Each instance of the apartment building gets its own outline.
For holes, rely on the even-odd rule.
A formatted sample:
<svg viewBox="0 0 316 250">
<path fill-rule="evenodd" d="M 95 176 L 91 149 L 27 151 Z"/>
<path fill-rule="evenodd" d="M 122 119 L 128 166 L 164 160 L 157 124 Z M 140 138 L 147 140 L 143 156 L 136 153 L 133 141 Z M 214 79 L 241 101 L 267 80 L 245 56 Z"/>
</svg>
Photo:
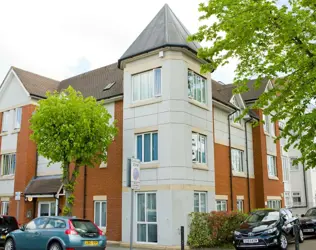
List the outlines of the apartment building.
<svg viewBox="0 0 316 250">
<path fill-rule="evenodd" d="M 127 160 L 133 156 L 141 161 L 141 188 L 134 193 L 134 243 L 151 246 L 156 245 L 170 247 L 180 245 L 180 227 L 188 228 L 189 214 L 194 211 L 199 212 L 240 210 L 246 212 L 259 207 L 278 208 L 289 204 L 288 193 L 294 198 L 293 192 L 301 190 L 291 182 L 296 180 L 294 169 L 290 172 L 290 157 L 296 154 L 285 153 L 279 142 L 275 143 L 274 138 L 280 133 L 279 124 L 271 123 L 270 116 L 264 116 L 261 110 L 253 110 L 241 121 L 236 120 L 243 109 L 252 103 L 267 89 L 273 87 L 271 81 L 264 79 L 260 89 L 253 88 L 254 81 L 249 82 L 250 92 L 239 95 L 233 95 L 233 86 L 214 81 L 210 74 L 200 75 L 200 65 L 205 62 L 197 57 L 198 43 L 187 42 L 188 31 L 166 4 L 141 33 L 116 63 L 61 81 L 56 81 L 12 66 L 0 89 L 1 146 L 0 207 L 2 214 L 18 215 L 20 224 L 38 216 L 59 214 L 64 202 L 60 163 L 47 167 L 49 161 L 36 153 L 36 146 L 30 139 L 29 120 L 40 99 L 45 98 L 45 91 L 61 90 L 71 86 L 86 96 L 92 96 L 105 102 L 105 106 L 117 123 L 119 132 L 108 151 L 108 162 L 92 168 L 82 166 L 75 193 L 74 215 L 90 219 L 107 232 L 108 239 L 128 244 L 130 237 L 131 190 L 127 186 Z M 265 124 L 253 128 L 252 121 L 264 120 Z M 15 191 L 24 193 L 18 203 L 14 198 Z M 311 177 L 309 190 L 314 190 Z"/>
</svg>

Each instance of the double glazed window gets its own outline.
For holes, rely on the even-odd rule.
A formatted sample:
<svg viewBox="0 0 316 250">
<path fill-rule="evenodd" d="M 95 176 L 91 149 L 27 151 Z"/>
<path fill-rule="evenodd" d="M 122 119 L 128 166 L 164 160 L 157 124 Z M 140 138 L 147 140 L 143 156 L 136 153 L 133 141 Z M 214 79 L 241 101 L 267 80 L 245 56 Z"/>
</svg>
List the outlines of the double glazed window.
<svg viewBox="0 0 316 250">
<path fill-rule="evenodd" d="M 291 205 L 291 199 L 290 192 L 284 192 L 284 197 L 285 205 L 286 207 L 290 207 Z"/>
<path fill-rule="evenodd" d="M 232 167 L 235 172 L 239 172 L 243 173 L 244 171 L 244 153 L 242 150 L 235 149 L 231 149 L 231 153 Z"/>
<path fill-rule="evenodd" d="M 157 218 L 156 197 L 156 193 L 151 193 L 147 192 L 149 193 L 137 193 L 137 229 L 137 240 L 138 242 L 142 242 L 157 243 L 157 238 L 158 240 L 157 233 Z"/>
<path fill-rule="evenodd" d="M 13 175 L 15 174 L 16 162 L 16 154 L 14 153 L 12 154 L 3 154 L 1 157 L 1 175 Z"/>
<path fill-rule="evenodd" d="M 40 202 L 39 205 L 38 214 L 39 218 L 41 216 L 55 216 L 56 210 L 56 205 L 55 201 L 51 201 L 53 202 Z"/>
<path fill-rule="evenodd" d="M 15 124 L 14 129 L 20 129 L 21 127 L 22 110 L 22 108 L 16 108 L 15 111 Z"/>
<path fill-rule="evenodd" d="M 9 123 L 10 111 L 7 111 L 3 112 L 2 128 L 2 132 L 7 132 L 9 129 Z"/>
<path fill-rule="evenodd" d="M 275 209 L 280 209 L 281 207 L 281 201 L 279 200 L 268 200 L 267 202 L 268 208 Z"/>
<path fill-rule="evenodd" d="M 105 201 L 95 201 L 94 204 L 94 222 L 97 226 L 101 228 L 105 228 L 106 227 L 107 211 L 107 202 Z"/>
<path fill-rule="evenodd" d="M 132 78 L 132 90 L 133 94 L 132 98 L 133 102 L 150 99 L 161 95 L 161 68 L 157 68 L 152 70 L 133 75 Z"/>
<path fill-rule="evenodd" d="M 188 94 L 189 98 L 191 98 L 201 103 L 206 104 L 207 102 L 207 80 L 203 77 L 197 74 L 191 70 L 188 70 Z"/>
<path fill-rule="evenodd" d="M 216 200 L 216 210 L 219 211 L 227 211 L 227 201 L 225 200 Z"/>
<path fill-rule="evenodd" d="M 8 215 L 9 213 L 9 202 L 7 201 L 3 201 L 5 202 L 1 202 L 1 215 Z"/>
<path fill-rule="evenodd" d="M 283 176 L 283 180 L 284 182 L 288 182 L 289 180 L 289 169 L 288 162 L 288 158 L 284 156 L 282 156 L 282 164 Z"/>
<path fill-rule="evenodd" d="M 7 111 L 3 112 L 2 125 L 2 132 L 7 132 L 12 129 L 16 129 L 20 129 L 21 127 L 22 112 L 22 108 L 20 107 L 19 107 L 14 110 L 11 111 Z M 14 115 L 14 121 L 13 118 L 13 113 Z M 13 128 L 12 128 L 12 124 L 13 124 Z M 14 114 L 13 112 L 14 111 Z"/>
<path fill-rule="evenodd" d="M 194 212 L 204 212 L 204 214 L 207 210 L 207 203 L 206 205 L 207 197 L 206 199 L 207 193 L 205 192 L 194 192 Z"/>
<path fill-rule="evenodd" d="M 239 110 L 235 110 L 237 111 L 233 113 L 230 117 L 231 122 L 235 123 L 236 124 L 240 124 L 241 126 L 241 120 L 237 120 L 236 122 L 236 119 L 241 115 L 241 111 Z M 238 108 L 239 108 L 238 102 L 237 101 L 235 96 L 233 99 L 232 97 L 231 103 Z"/>
<path fill-rule="evenodd" d="M 267 159 L 268 171 L 268 175 L 272 177 L 277 177 L 276 159 L 276 157 L 271 155 L 267 155 Z"/>
<path fill-rule="evenodd" d="M 158 132 L 156 131 L 157 132 L 152 132 L 141 134 L 137 134 L 136 137 L 136 153 L 137 159 L 138 159 L 142 162 L 151 162 L 158 161 Z"/>
<path fill-rule="evenodd" d="M 244 201 L 240 199 L 238 199 L 237 202 L 237 211 L 243 212 L 244 210 Z"/>
<path fill-rule="evenodd" d="M 300 206 L 301 204 L 301 193 L 299 192 L 292 192 L 293 206 Z"/>
<path fill-rule="evenodd" d="M 264 130 L 265 132 L 274 136 L 275 134 L 275 126 L 273 122 L 271 121 L 271 117 L 268 115 L 263 115 L 264 125 Z"/>
<path fill-rule="evenodd" d="M 206 136 L 198 133 L 192 132 L 192 162 L 196 163 L 200 163 L 205 164 L 206 162 Z"/>
</svg>

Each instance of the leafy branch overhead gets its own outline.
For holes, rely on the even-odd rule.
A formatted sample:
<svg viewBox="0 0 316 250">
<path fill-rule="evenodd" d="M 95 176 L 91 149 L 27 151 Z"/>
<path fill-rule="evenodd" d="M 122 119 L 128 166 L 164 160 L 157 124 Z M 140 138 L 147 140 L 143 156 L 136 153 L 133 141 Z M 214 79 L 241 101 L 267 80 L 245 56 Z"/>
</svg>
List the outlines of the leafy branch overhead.
<svg viewBox="0 0 316 250">
<path fill-rule="evenodd" d="M 33 133 L 30 138 L 37 144 L 37 149 L 39 154 L 50 160 L 50 164 L 59 162 L 62 164 L 63 178 L 63 183 L 66 194 L 67 201 L 64 210 L 65 215 L 70 215 L 74 199 L 73 193 L 77 177 L 81 166 L 87 166 L 94 167 L 94 165 L 107 161 L 107 149 L 117 133 L 117 129 L 115 123 L 111 123 L 111 116 L 105 107 L 103 102 L 99 102 L 93 97 L 85 97 L 79 92 L 75 91 L 72 87 L 69 87 L 62 92 L 47 93 L 47 99 L 40 100 L 37 108 L 30 121 Z M 70 164 L 75 165 L 71 174 Z"/>
<path fill-rule="evenodd" d="M 202 14 L 200 19 L 211 24 L 201 26 L 196 34 L 192 35 L 189 39 L 199 41 L 208 41 L 212 45 L 199 49 L 198 56 L 209 61 L 202 66 L 202 72 L 215 70 L 229 62 L 232 58 L 238 59 L 234 82 L 236 86 L 235 93 L 241 93 L 249 90 L 246 84 L 249 79 L 257 78 L 254 87 L 259 88 L 264 78 L 272 79 L 275 87 L 267 91 L 254 103 L 248 103 L 248 109 L 264 109 L 264 113 L 272 115 L 272 121 L 285 121 L 286 124 L 281 136 L 287 139 L 286 151 L 291 145 L 301 151 L 302 157 L 298 160 L 305 163 L 306 167 L 316 167 L 316 146 L 315 142 L 316 130 L 316 109 L 311 108 L 316 96 L 316 2 L 312 0 L 289 0 L 286 5 L 280 5 L 281 1 L 271 0 L 209 0 L 207 4 L 200 4 L 199 10 Z"/>
</svg>

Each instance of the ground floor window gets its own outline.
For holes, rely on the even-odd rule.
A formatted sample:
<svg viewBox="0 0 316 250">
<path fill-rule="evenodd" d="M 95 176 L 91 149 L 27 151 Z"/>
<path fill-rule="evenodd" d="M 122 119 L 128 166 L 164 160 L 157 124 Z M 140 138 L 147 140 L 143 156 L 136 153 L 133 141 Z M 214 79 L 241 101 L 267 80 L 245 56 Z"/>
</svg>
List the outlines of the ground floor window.
<svg viewBox="0 0 316 250">
<path fill-rule="evenodd" d="M 107 211 L 107 202 L 105 201 L 95 201 L 94 204 L 94 223 L 99 227 L 104 228 L 106 227 Z"/>
<path fill-rule="evenodd" d="M 38 214 L 39 218 L 41 216 L 55 216 L 56 208 L 56 202 L 54 201 L 50 201 L 52 202 L 39 202 L 38 209 Z"/>
<path fill-rule="evenodd" d="M 293 206 L 298 206 L 302 205 L 301 193 L 299 192 L 292 192 Z"/>
<path fill-rule="evenodd" d="M 206 212 L 207 208 L 206 202 L 207 198 L 206 199 L 207 193 L 205 192 L 194 192 L 194 212 Z"/>
<path fill-rule="evenodd" d="M 216 207 L 217 211 L 227 211 L 227 200 L 216 200 Z"/>
<path fill-rule="evenodd" d="M 1 202 L 1 215 L 9 215 L 9 203 L 8 201 L 5 201 Z"/>
<path fill-rule="evenodd" d="M 281 200 L 268 200 L 267 204 L 268 206 L 268 208 L 276 209 L 280 209 L 281 207 Z"/>
<path fill-rule="evenodd" d="M 138 193 L 136 194 L 137 198 L 137 214 L 136 218 L 137 222 L 137 240 L 138 242 L 142 242 L 157 243 L 157 218 L 156 197 L 156 193 L 148 192 L 144 192 L 146 193 Z"/>
<path fill-rule="evenodd" d="M 284 195 L 285 207 L 290 207 L 291 205 L 291 197 L 290 192 L 284 192 Z"/>
<path fill-rule="evenodd" d="M 238 199 L 237 202 L 237 210 L 241 212 L 245 211 L 244 210 L 244 201 L 240 199 Z"/>
</svg>

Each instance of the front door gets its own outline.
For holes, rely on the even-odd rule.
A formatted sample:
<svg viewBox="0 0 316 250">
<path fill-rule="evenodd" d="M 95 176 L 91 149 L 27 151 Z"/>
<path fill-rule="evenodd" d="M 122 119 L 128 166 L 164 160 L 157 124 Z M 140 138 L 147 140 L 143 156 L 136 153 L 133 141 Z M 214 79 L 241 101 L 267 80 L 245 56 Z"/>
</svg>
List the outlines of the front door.
<svg viewBox="0 0 316 250">
<path fill-rule="evenodd" d="M 38 217 L 45 216 L 55 216 L 56 205 L 55 201 L 51 201 L 53 202 L 39 202 L 38 207 Z"/>
</svg>

